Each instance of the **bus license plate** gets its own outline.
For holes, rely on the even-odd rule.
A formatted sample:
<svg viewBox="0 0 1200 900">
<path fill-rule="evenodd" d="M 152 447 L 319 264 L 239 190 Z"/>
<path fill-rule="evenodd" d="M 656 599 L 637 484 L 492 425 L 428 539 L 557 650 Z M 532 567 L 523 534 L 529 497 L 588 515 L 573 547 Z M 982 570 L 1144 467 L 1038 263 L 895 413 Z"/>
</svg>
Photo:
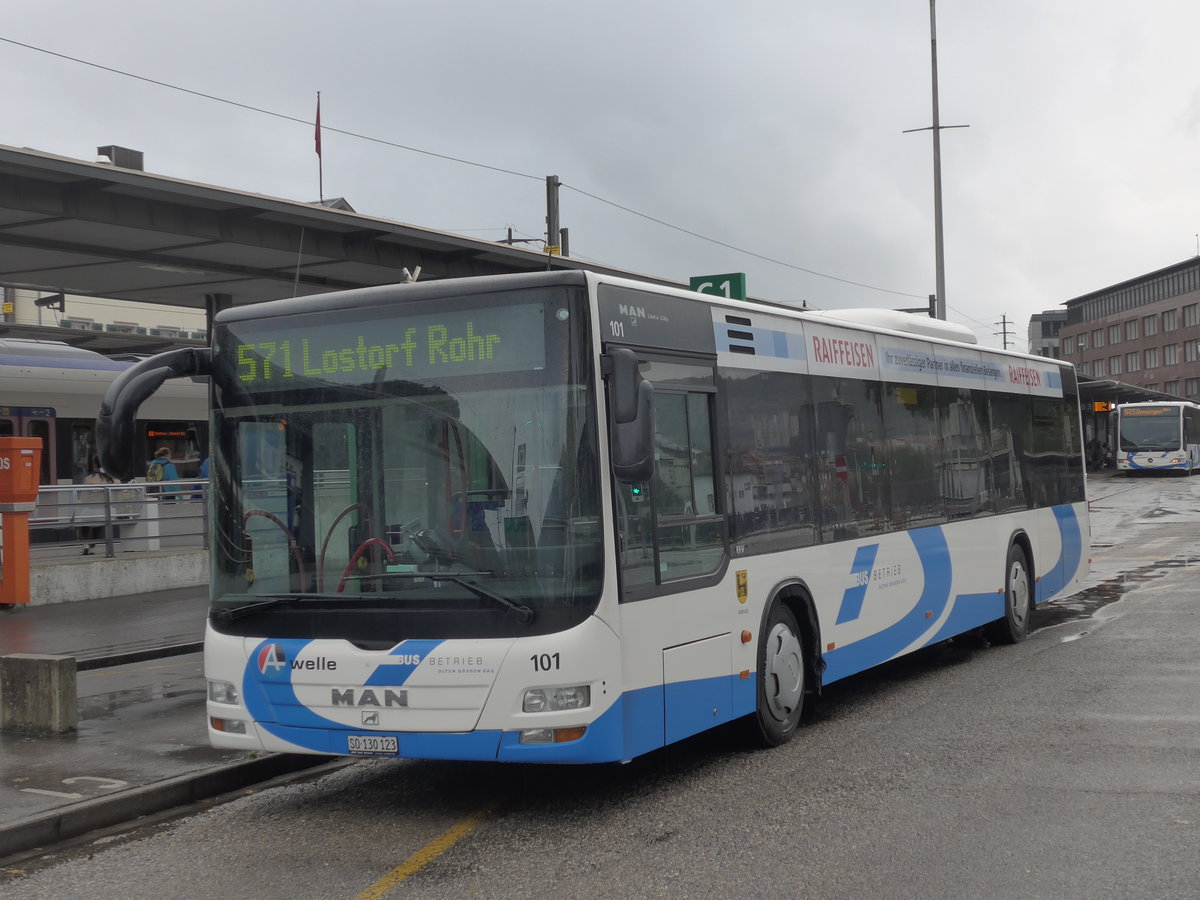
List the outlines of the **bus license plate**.
<svg viewBox="0 0 1200 900">
<path fill-rule="evenodd" d="M 374 735 L 348 735 L 348 753 L 352 755 L 398 755 L 398 744 L 396 736 Z"/>
</svg>

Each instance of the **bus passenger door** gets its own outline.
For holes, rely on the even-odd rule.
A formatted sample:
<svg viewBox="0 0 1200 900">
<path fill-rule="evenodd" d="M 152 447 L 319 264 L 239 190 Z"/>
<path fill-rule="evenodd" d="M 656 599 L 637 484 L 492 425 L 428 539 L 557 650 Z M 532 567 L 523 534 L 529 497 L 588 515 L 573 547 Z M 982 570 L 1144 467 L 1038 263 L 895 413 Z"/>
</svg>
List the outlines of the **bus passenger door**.
<svg viewBox="0 0 1200 900">
<path fill-rule="evenodd" d="M 726 549 L 725 521 L 716 480 L 712 406 L 715 390 L 712 366 L 666 360 L 643 363 L 643 375 L 654 384 L 655 470 L 650 482 L 618 484 L 618 529 L 620 541 L 623 601 L 664 592 L 664 587 L 676 582 L 716 575 L 724 565 Z"/>
<path fill-rule="evenodd" d="M 662 625 L 630 638 L 647 644 L 644 652 L 662 651 L 664 741 L 668 744 L 733 719 L 733 646 L 728 620 L 714 609 L 711 588 L 724 571 L 727 557 L 723 491 L 718 483 L 714 429 L 715 376 L 711 363 L 673 358 L 644 360 L 641 373 L 653 384 L 654 438 L 654 471 L 649 481 L 637 484 L 618 483 L 618 522 L 623 601 L 640 601 L 655 604 L 657 613 L 647 620 Z"/>
</svg>

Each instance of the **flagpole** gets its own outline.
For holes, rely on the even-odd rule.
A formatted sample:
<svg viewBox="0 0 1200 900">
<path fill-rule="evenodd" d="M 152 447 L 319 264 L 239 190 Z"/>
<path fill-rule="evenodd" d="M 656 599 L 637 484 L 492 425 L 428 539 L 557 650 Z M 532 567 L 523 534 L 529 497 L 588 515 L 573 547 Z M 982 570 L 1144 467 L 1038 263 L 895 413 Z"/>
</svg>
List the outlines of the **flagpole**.
<svg viewBox="0 0 1200 900">
<path fill-rule="evenodd" d="M 315 145 L 315 151 L 318 157 L 319 189 L 319 201 L 323 204 L 323 163 L 321 137 L 320 93 L 318 90 L 317 95 L 317 101 L 315 127 L 314 137 Z"/>
</svg>

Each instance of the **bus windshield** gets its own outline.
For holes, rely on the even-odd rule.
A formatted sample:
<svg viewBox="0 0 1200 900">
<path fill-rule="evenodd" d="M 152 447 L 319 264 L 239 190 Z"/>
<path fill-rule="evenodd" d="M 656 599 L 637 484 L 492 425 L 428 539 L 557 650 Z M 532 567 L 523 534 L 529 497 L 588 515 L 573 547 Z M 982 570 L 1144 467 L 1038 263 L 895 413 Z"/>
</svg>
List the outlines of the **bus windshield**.
<svg viewBox="0 0 1200 900">
<path fill-rule="evenodd" d="M 1145 407 L 1123 408 L 1120 415 L 1119 449 L 1123 452 L 1179 450 L 1181 443 L 1180 409 L 1176 407 Z"/>
<path fill-rule="evenodd" d="M 583 295 L 561 287 L 465 297 L 432 305 L 417 301 L 218 323 L 215 401 L 213 586 L 213 625 L 236 634 L 246 619 L 260 630 L 269 615 L 272 633 L 300 637 L 343 636 L 392 644 L 402 638 L 562 628 L 565 611 L 581 619 L 595 607 L 601 589 L 602 558 L 596 433 Z M 347 622 L 349 608 L 365 613 L 358 627 Z"/>
</svg>

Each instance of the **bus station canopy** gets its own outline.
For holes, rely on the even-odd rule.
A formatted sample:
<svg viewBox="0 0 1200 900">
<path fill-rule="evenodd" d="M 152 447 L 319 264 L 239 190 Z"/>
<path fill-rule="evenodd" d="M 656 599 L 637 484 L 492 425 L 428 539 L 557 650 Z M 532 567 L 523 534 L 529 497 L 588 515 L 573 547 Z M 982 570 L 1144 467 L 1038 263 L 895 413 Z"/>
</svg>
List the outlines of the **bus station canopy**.
<svg viewBox="0 0 1200 900">
<path fill-rule="evenodd" d="M 181 180 L 105 163 L 85 161 L 0 145 L 0 285 L 46 292 L 101 297 L 210 310 L 230 305 L 405 281 L 405 268 L 423 281 L 454 277 L 584 267 L 661 284 L 678 283 L 494 242 L 436 231 L 360 214 L 343 202 L 297 202 Z M 0 326 L 11 337 L 45 335 L 21 334 L 19 326 Z M 102 335 L 103 339 L 134 338 L 126 335 Z"/>
<path fill-rule="evenodd" d="M 1183 397 L 1109 379 L 1097 379 L 1080 376 L 1079 381 L 1080 396 L 1085 414 L 1095 411 L 1094 403 L 1105 402 L 1115 405 L 1122 403 L 1164 401 L 1180 401 Z"/>
<path fill-rule="evenodd" d="M 419 268 L 421 281 L 465 276 L 580 268 L 678 287 L 678 282 L 359 214 L 343 202 L 316 203 L 281 199 L 177 179 L 106 163 L 85 161 L 0 145 L 0 285 L 54 293 L 111 298 L 208 310 L 274 299 L 399 282 Z M 0 336 L 63 340 L 105 352 L 150 352 L 200 342 L 0 323 Z M 1110 380 L 1079 379 L 1086 410 L 1094 399 L 1115 402 L 1178 398 Z"/>
</svg>

